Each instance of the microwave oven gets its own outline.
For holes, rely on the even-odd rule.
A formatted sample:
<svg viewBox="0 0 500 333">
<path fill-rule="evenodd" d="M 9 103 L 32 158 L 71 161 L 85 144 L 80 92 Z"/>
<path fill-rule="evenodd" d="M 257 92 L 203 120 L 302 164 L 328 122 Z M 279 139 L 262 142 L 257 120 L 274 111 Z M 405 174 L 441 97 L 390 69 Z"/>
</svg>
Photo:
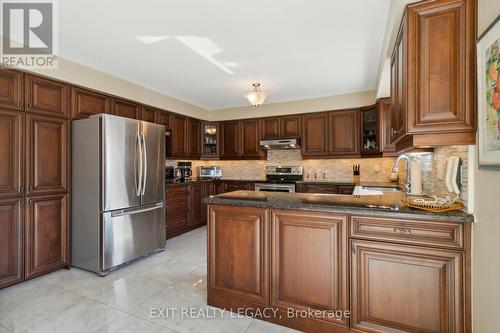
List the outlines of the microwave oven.
<svg viewBox="0 0 500 333">
<path fill-rule="evenodd" d="M 222 176 L 222 168 L 219 166 L 200 166 L 199 169 L 199 177 L 202 178 L 221 178 Z"/>
</svg>

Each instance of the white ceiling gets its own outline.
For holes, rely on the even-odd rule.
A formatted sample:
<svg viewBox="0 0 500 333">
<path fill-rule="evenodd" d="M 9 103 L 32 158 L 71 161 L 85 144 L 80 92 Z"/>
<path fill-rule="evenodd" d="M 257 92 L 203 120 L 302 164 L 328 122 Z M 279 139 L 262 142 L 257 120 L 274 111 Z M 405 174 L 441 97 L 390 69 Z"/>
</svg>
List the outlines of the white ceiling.
<svg viewBox="0 0 500 333">
<path fill-rule="evenodd" d="M 253 82 L 259 82 L 268 95 L 266 103 L 327 96 L 374 89 L 382 48 L 390 0 L 238 0 L 150 0 L 146 1 L 102 0 L 59 1 L 59 54 L 63 57 L 208 109 L 216 109 L 249 105 L 242 96 L 249 91 Z"/>
</svg>

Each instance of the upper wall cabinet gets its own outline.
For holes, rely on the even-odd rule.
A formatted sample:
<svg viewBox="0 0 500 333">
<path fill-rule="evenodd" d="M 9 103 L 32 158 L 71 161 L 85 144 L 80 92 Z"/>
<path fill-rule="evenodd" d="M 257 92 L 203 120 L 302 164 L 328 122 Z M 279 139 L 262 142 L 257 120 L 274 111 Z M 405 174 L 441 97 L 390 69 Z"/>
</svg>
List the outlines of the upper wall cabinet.
<svg viewBox="0 0 500 333">
<path fill-rule="evenodd" d="M 25 75 L 25 87 L 26 111 L 43 113 L 48 115 L 62 117 L 66 118 L 69 117 L 69 85 L 54 81 L 29 75 Z"/>
<path fill-rule="evenodd" d="M 280 117 L 280 139 L 292 139 L 301 137 L 301 115 L 292 115 L 288 116 L 284 116 Z"/>
<path fill-rule="evenodd" d="M 250 119 L 241 121 L 241 158 L 259 158 L 263 156 L 263 153 L 260 147 L 260 136 L 261 138 L 260 129 L 260 123 L 259 119 Z"/>
<path fill-rule="evenodd" d="M 172 114 L 165 111 L 159 110 L 155 115 L 155 123 L 160 124 L 165 126 L 166 130 L 170 130 L 171 128 L 171 122 Z"/>
<path fill-rule="evenodd" d="M 138 104 L 124 100 L 115 98 L 113 98 L 112 101 L 112 114 L 119 116 L 135 119 L 141 119 L 141 106 Z"/>
<path fill-rule="evenodd" d="M 195 159 L 200 157 L 200 121 L 196 119 L 190 118 L 188 120 L 188 127 L 187 131 L 188 137 L 188 157 L 193 158 Z"/>
<path fill-rule="evenodd" d="M 392 67 L 391 85 L 392 101 L 392 143 L 397 142 L 397 149 L 423 145 L 475 144 L 475 54 L 475 1 L 457 0 L 441 0 L 420 2 L 407 6 L 395 48 L 391 60 Z"/>
<path fill-rule="evenodd" d="M 154 108 L 146 106 L 142 106 L 141 111 L 141 117 L 140 119 L 147 122 L 155 123 L 157 118 L 156 117 L 156 113 L 161 111 L 159 111 Z"/>
<path fill-rule="evenodd" d="M 309 156 L 319 156 L 328 155 L 328 112 L 324 112 L 320 113 L 302 114 L 302 155 L 306 157 Z"/>
<path fill-rule="evenodd" d="M 233 159 L 241 157 L 240 142 L 240 125 L 239 121 L 226 121 L 220 123 L 221 129 L 221 141 L 222 145 L 221 154 L 221 158 L 226 159 Z"/>
<path fill-rule="evenodd" d="M 360 137 L 359 111 L 357 108 L 352 110 L 330 112 L 329 115 L 329 151 L 331 155 L 359 155 L 360 151 L 360 145 L 359 141 Z"/>
<path fill-rule="evenodd" d="M 71 87 L 71 113 L 73 118 L 84 118 L 95 114 L 104 113 L 110 113 L 111 107 L 111 98 L 108 96 L 84 89 L 76 87 Z"/>
<path fill-rule="evenodd" d="M 23 73 L 18 71 L 6 69 L 1 68 L 0 71 L 0 107 L 14 109 L 19 110 L 23 110 L 24 106 L 23 95 Z"/>
<path fill-rule="evenodd" d="M 188 152 L 187 142 L 188 134 L 188 126 L 187 117 L 181 116 L 173 113 L 171 122 L 172 130 L 172 157 L 186 157 Z"/>
<path fill-rule="evenodd" d="M 378 111 L 378 116 L 379 122 L 378 126 L 379 136 L 378 134 L 379 140 L 380 149 L 384 156 L 390 156 L 395 155 L 395 146 L 390 142 L 391 136 L 390 126 L 391 118 L 391 106 L 389 98 L 378 99 L 376 106 Z"/>
<path fill-rule="evenodd" d="M 261 128 L 262 140 L 275 140 L 280 138 L 280 117 L 271 117 L 267 118 L 262 118 L 261 121 Z"/>
</svg>

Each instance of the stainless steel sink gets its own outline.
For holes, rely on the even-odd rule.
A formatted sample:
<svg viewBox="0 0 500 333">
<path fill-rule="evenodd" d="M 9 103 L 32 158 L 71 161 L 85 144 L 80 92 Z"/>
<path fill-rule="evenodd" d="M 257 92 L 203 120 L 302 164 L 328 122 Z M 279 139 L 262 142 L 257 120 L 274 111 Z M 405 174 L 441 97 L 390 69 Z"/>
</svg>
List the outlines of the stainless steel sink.
<svg viewBox="0 0 500 333">
<path fill-rule="evenodd" d="M 362 186 L 362 189 L 365 190 L 377 191 L 386 192 L 397 192 L 402 191 L 399 187 L 393 186 Z"/>
</svg>

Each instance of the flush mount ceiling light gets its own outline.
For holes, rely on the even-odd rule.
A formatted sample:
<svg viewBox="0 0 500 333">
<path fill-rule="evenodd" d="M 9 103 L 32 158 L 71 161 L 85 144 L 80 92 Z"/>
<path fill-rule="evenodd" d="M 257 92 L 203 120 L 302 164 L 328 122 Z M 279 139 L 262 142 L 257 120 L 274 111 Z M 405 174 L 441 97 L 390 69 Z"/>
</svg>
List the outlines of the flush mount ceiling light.
<svg viewBox="0 0 500 333">
<path fill-rule="evenodd" d="M 263 104 L 266 98 L 266 93 L 261 91 L 260 87 L 260 83 L 254 83 L 252 84 L 253 88 L 253 91 L 249 93 L 244 96 L 253 106 L 258 107 Z"/>
</svg>

